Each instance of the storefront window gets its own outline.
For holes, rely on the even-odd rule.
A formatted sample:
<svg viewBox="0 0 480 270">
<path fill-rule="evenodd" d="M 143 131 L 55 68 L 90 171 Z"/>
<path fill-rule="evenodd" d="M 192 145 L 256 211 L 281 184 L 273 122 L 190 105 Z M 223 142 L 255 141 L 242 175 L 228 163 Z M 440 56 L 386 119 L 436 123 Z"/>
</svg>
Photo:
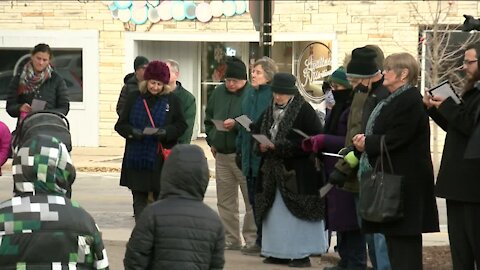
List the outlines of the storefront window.
<svg viewBox="0 0 480 270">
<path fill-rule="evenodd" d="M 245 50 L 246 44 L 235 42 L 236 43 L 224 42 L 202 42 L 201 47 L 202 52 L 201 55 L 202 58 L 201 65 L 201 132 L 205 132 L 204 122 L 206 105 L 210 95 L 217 85 L 223 84 L 226 69 L 226 65 L 225 61 L 227 56 L 235 56 L 243 60 L 242 56 Z"/>
<path fill-rule="evenodd" d="M 67 50 L 57 49 L 52 52 L 54 56 L 51 63 L 57 73 L 65 80 L 69 93 L 70 101 L 77 102 L 83 102 L 83 76 L 82 53 L 82 49 Z M 0 59 L 3 59 L 0 63 L 0 100 L 6 100 L 8 95 L 8 87 L 11 80 L 15 75 L 21 73 L 23 67 L 30 59 L 30 49 L 10 49 L 2 48 L 0 51 Z"/>
</svg>

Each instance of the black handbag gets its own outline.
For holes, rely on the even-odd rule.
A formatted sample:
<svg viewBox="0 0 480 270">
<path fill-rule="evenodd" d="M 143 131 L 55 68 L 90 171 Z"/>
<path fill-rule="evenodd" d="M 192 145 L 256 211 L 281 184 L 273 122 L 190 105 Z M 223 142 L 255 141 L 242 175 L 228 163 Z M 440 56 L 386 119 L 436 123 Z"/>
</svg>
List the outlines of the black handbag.
<svg viewBox="0 0 480 270">
<path fill-rule="evenodd" d="M 377 159 L 373 171 L 367 172 L 361 176 L 360 181 L 359 208 L 359 213 L 361 218 L 367 221 L 380 223 L 394 221 L 403 218 L 403 176 L 394 174 L 392 164 L 385 142 L 384 136 L 381 136 L 381 154 Z M 385 154 L 390 167 L 390 174 L 384 172 L 384 154 Z"/>
</svg>

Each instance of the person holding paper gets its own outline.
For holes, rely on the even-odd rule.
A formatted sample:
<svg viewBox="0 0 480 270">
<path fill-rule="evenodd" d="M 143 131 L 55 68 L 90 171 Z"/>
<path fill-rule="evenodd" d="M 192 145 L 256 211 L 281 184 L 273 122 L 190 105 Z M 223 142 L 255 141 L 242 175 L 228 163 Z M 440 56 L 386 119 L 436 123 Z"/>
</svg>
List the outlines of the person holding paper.
<svg viewBox="0 0 480 270">
<path fill-rule="evenodd" d="M 251 83 L 253 87 L 247 90 L 241 108 L 241 114 L 249 118 L 251 121 L 256 122 L 265 110 L 272 102 L 272 93 L 270 87 L 270 83 L 274 75 L 279 70 L 274 60 L 268 57 L 262 57 L 253 64 L 252 76 Z M 251 134 L 245 128 L 241 127 L 237 136 L 237 159 L 239 158 L 240 167 L 246 179 L 248 192 L 249 201 L 255 215 L 255 182 L 261 162 L 261 158 L 252 148 L 253 142 Z M 261 250 L 261 222 L 256 222 L 257 228 L 257 237 L 255 245 L 247 246 L 242 249 L 242 253 L 248 255 L 259 255 Z"/>
<path fill-rule="evenodd" d="M 33 48 L 30 61 L 25 64 L 20 73 L 15 75 L 9 85 L 9 94 L 7 101 L 6 109 L 9 115 L 20 120 L 34 110 L 51 110 L 67 115 L 69 111 L 69 101 L 68 90 L 64 80 L 53 68 L 50 64 L 53 54 L 48 44 L 40 43 Z M 36 100 L 42 105 L 32 108 L 32 102 Z"/>
<path fill-rule="evenodd" d="M 256 236 L 256 228 L 251 207 L 248 201 L 247 185 L 241 171 L 235 163 L 237 148 L 235 141 L 239 129 L 235 122 L 234 118 L 241 116 L 241 104 L 246 94 L 252 87 L 247 81 L 246 67 L 242 60 L 236 57 L 229 57 L 226 62 L 225 83 L 216 87 L 209 98 L 205 112 L 205 119 L 204 123 L 207 136 L 206 140 L 215 159 L 215 170 L 217 189 L 217 205 L 220 217 L 225 228 L 225 249 L 230 250 L 240 250 L 242 246 L 242 240 L 244 240 L 247 246 L 255 245 Z M 246 210 L 243 224 L 242 236 L 240 232 L 238 187 L 240 187 Z M 212 121 L 223 122 L 223 126 L 218 130 Z"/>
<path fill-rule="evenodd" d="M 133 198 L 133 204 L 135 219 L 138 220 L 143 210 L 148 204 L 149 193 L 153 194 L 153 200 L 157 200 L 160 189 L 160 177 L 165 157 L 162 153 L 162 149 L 170 149 L 178 142 L 178 138 L 182 135 L 187 127 L 178 97 L 173 94 L 168 86 L 170 72 L 168 66 L 160 61 L 152 61 L 147 66 L 144 72 L 145 81 L 140 84 L 139 91 L 131 92 L 127 97 L 125 105 L 115 126 L 115 130 L 126 139 L 126 143 L 120 178 L 120 185 L 127 187 L 131 190 Z"/>
<path fill-rule="evenodd" d="M 296 79 L 291 73 L 276 73 L 273 78 L 271 88 L 273 95 L 273 102 L 267 109 L 254 127 L 254 133 L 262 134 L 269 138 L 274 145 L 260 144 L 256 146 L 264 158 L 257 179 L 255 199 L 256 205 L 256 217 L 258 222 L 262 222 L 262 239 L 261 254 L 267 258 L 262 262 L 274 264 L 287 264 L 292 267 L 311 267 L 309 258 L 310 254 L 321 254 L 326 252 L 328 244 L 325 233 L 325 208 L 324 201 L 319 195 L 318 191 L 322 184 L 318 180 L 320 176 L 309 153 L 303 151 L 301 147 L 303 137 L 291 129 L 298 129 L 310 136 L 322 132 L 322 125 L 315 111 L 299 92 L 296 86 Z"/>
<path fill-rule="evenodd" d="M 430 116 L 446 133 L 441 163 L 436 183 L 436 196 L 446 199 L 448 229 L 453 267 L 455 269 L 475 269 L 480 267 L 480 184 L 479 180 L 480 170 L 480 158 L 465 158 L 466 151 L 472 150 L 468 144 L 472 141 L 479 141 L 480 137 L 474 137 L 474 131 L 480 128 L 479 115 L 480 111 L 480 71 L 479 67 L 480 45 L 477 43 L 466 48 L 464 55 L 463 67 L 466 77 L 465 87 L 461 95 L 463 103 L 457 105 L 451 97 L 445 99 L 425 94 L 424 101 Z"/>
<path fill-rule="evenodd" d="M 384 167 L 385 173 L 399 175 L 403 177 L 401 196 L 403 214 L 402 218 L 387 222 L 373 222 L 362 219 L 362 230 L 367 233 L 380 233 L 384 235 L 386 240 L 391 269 L 422 269 L 422 233 L 439 232 L 438 212 L 434 192 L 434 180 L 430 149 L 430 131 L 428 117 L 424 109 L 420 92 L 416 87 L 419 71 L 418 61 L 408 53 L 397 53 L 388 56 L 385 61 L 383 73 L 384 75 L 383 84 L 391 94 L 385 99 L 380 101 L 369 116 L 364 133 L 356 134 L 352 139 L 355 149 L 362 153 L 359 163 L 359 170 L 360 182 L 365 174 L 373 171 L 377 160 L 382 151 L 381 142 L 383 136 L 391 162 L 392 168 L 389 164 Z M 384 156 L 384 162 L 389 163 Z"/>
<path fill-rule="evenodd" d="M 326 266 L 325 270 L 344 269 L 366 269 L 367 264 L 365 235 L 360 230 L 355 205 L 354 194 L 335 186 L 326 194 L 327 229 L 331 232 L 336 231 L 337 235 L 337 249 L 340 259 L 337 265 L 330 268 Z M 344 147 L 345 137 L 347 130 L 347 122 L 353 95 L 352 87 L 347 79 L 346 72 L 342 66 L 332 73 L 328 81 L 332 87 L 331 91 L 334 98 L 334 104 L 332 108 L 327 110 L 326 116 L 325 129 L 324 133 L 307 138 L 302 143 L 303 151 L 316 153 L 318 158 L 321 159 L 324 165 L 326 175 L 330 174 L 339 158 L 335 157 L 323 156 L 321 152 L 326 152 L 337 153 Z"/>
</svg>

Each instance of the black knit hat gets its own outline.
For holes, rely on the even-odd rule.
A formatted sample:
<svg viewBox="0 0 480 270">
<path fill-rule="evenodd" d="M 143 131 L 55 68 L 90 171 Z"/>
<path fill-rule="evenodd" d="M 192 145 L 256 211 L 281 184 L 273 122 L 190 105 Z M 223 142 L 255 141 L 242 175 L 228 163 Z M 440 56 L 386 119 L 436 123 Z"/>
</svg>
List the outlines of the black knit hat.
<svg viewBox="0 0 480 270">
<path fill-rule="evenodd" d="M 289 73 L 276 73 L 273 78 L 271 85 L 271 90 L 275 93 L 290 95 L 295 95 L 298 91 L 298 90 L 296 86 L 296 77 Z"/>
<path fill-rule="evenodd" d="M 224 78 L 230 78 L 242 80 L 247 80 L 247 76 L 246 67 L 243 61 L 236 57 L 232 56 L 227 58 L 226 63 L 227 66 Z"/>
<path fill-rule="evenodd" d="M 377 75 L 380 71 L 375 60 L 377 55 L 377 54 L 374 50 L 367 47 L 361 47 L 353 50 L 352 53 L 350 62 L 348 63 L 346 72 L 348 77 L 361 78 L 369 78 Z"/>
<path fill-rule="evenodd" d="M 136 71 L 140 68 L 146 66 L 149 62 L 149 61 L 146 57 L 142 56 L 137 56 L 134 61 L 134 70 Z"/>
</svg>

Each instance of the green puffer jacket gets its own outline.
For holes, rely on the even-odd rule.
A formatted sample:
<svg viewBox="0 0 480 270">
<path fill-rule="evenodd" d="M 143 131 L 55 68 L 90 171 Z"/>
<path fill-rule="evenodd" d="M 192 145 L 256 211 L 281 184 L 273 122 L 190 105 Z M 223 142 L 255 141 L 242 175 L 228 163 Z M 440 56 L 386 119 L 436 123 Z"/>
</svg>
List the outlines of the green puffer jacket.
<svg viewBox="0 0 480 270">
<path fill-rule="evenodd" d="M 214 124 L 211 120 L 224 120 L 237 117 L 241 115 L 241 105 L 246 93 L 247 92 L 254 88 L 247 82 L 243 88 L 234 93 L 227 90 L 225 84 L 220 85 L 215 88 L 208 101 L 205 113 L 205 118 L 204 123 L 207 137 L 206 140 L 210 147 L 214 147 L 219 153 L 227 154 L 236 153 L 236 138 L 238 131 L 237 125 L 234 129 L 227 132 L 223 131 L 217 131 Z"/>
<path fill-rule="evenodd" d="M 196 114 L 196 101 L 194 96 L 187 90 L 182 86 L 180 82 L 177 81 L 177 86 L 173 93 L 179 98 L 184 117 L 187 124 L 187 128 L 183 134 L 177 141 L 181 144 L 190 144 L 193 132 Z"/>
</svg>

